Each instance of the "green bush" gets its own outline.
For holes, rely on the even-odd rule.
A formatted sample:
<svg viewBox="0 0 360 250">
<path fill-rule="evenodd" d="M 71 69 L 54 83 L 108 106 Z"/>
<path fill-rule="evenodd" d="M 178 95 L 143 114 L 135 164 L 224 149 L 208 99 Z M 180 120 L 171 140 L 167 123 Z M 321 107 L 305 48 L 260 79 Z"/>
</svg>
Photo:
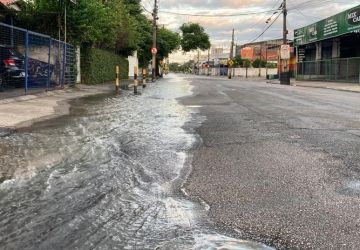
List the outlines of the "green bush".
<svg viewBox="0 0 360 250">
<path fill-rule="evenodd" d="M 124 58 L 111 52 L 99 49 L 92 48 L 82 49 L 81 64 L 81 78 L 82 78 L 81 82 L 87 84 L 99 84 L 116 80 L 115 79 L 115 69 L 116 65 L 120 65 L 120 73 L 121 79 L 128 79 L 128 61 Z"/>
</svg>

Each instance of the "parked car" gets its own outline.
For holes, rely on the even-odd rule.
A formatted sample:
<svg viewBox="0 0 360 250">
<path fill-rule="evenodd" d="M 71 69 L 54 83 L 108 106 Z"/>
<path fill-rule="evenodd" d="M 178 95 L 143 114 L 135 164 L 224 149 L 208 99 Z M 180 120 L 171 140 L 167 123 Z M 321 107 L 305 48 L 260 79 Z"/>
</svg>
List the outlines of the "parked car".
<svg viewBox="0 0 360 250">
<path fill-rule="evenodd" d="M 23 86 L 25 79 L 24 58 L 16 49 L 9 46 L 4 45 L 0 45 L 0 91 L 5 85 L 12 86 Z"/>
</svg>

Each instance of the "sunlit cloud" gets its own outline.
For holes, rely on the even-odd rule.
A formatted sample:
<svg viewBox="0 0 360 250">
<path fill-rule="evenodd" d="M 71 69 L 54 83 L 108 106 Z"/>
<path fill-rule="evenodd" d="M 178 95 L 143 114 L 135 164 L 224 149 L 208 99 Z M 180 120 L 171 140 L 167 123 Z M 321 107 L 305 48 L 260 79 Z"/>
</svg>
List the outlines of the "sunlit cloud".
<svg viewBox="0 0 360 250">
<path fill-rule="evenodd" d="M 174 31 L 179 32 L 179 28 L 183 23 L 190 22 L 198 23 L 203 26 L 210 37 L 211 43 L 216 46 L 225 47 L 229 47 L 231 38 L 231 34 L 233 27 L 235 30 L 235 39 L 237 44 L 244 44 L 252 41 L 261 34 L 268 25 L 265 21 L 271 17 L 270 22 L 274 21 L 277 16 L 281 12 L 274 13 L 280 6 L 281 1 L 277 0 L 172 0 L 160 0 L 159 5 L 159 23 Z M 300 0 L 298 1 L 288 1 L 288 21 L 289 39 L 293 39 L 293 33 L 294 29 L 302 27 L 318 21 L 360 4 L 360 0 L 354 1 L 327 1 L 325 4 L 320 1 L 309 2 L 308 0 Z M 280 15 L 278 19 L 258 40 L 276 39 L 282 37 L 282 16 Z M 205 16 L 189 16 L 170 14 L 165 12 L 171 12 L 187 14 L 215 15 L 211 17 Z M 149 0 L 142 0 L 144 5 L 152 11 L 153 1 Z M 252 13 L 259 13 L 250 15 L 242 16 L 223 17 L 222 15 Z M 266 13 L 260 13 L 258 12 L 270 11 Z"/>
</svg>

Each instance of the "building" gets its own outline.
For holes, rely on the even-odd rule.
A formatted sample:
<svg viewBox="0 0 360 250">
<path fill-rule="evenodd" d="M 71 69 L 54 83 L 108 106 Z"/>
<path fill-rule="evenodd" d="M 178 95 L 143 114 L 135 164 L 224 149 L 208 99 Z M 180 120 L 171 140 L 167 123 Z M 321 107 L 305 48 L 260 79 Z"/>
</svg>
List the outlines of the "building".
<svg viewBox="0 0 360 250">
<path fill-rule="evenodd" d="M 12 24 L 13 22 L 13 18 L 15 14 L 13 14 L 17 11 L 20 11 L 20 7 L 17 2 L 19 1 L 17 0 L 0 0 L 0 22 L 3 22 L 8 24 Z"/>
<path fill-rule="evenodd" d="M 276 63 L 278 62 L 279 50 L 280 46 L 284 43 L 282 39 L 276 39 L 274 40 L 270 40 L 251 43 L 249 43 L 242 45 L 236 47 L 236 54 L 242 56 L 240 57 L 244 59 L 248 59 L 251 61 L 255 61 L 253 60 L 259 59 Z M 291 39 L 287 42 L 292 45 L 292 43 Z"/>
<path fill-rule="evenodd" d="M 348 82 L 360 82 L 360 5 L 307 26 L 294 30 L 294 44 L 297 49 L 297 79 L 310 80 L 347 81 Z"/>
<path fill-rule="evenodd" d="M 273 39 L 275 40 L 270 40 L 251 43 L 244 44 L 236 47 L 236 54 L 241 56 L 242 59 L 247 59 L 252 62 L 258 59 L 271 63 L 278 65 L 278 68 L 280 65 L 279 60 L 279 54 L 281 46 L 283 43 L 283 39 Z M 287 43 L 291 46 L 291 58 L 289 61 L 289 67 L 290 75 L 293 76 L 295 75 L 296 62 L 295 51 L 293 45 L 293 41 L 288 39 Z"/>
</svg>

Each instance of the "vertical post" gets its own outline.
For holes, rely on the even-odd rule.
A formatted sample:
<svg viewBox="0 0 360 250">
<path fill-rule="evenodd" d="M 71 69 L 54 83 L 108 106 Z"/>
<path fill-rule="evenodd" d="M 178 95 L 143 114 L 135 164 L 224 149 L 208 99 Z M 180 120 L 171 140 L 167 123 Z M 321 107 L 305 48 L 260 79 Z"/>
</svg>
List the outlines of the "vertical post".
<svg viewBox="0 0 360 250">
<path fill-rule="evenodd" d="M 210 73 L 210 49 L 208 49 L 208 59 L 207 66 L 208 64 L 207 70 L 207 74 L 209 77 Z"/>
<path fill-rule="evenodd" d="M 157 0 L 154 0 L 153 20 L 153 48 L 156 48 L 157 46 L 157 41 L 156 43 L 157 35 L 157 7 Z M 154 82 L 156 78 L 156 53 L 152 53 L 152 82 Z"/>
<path fill-rule="evenodd" d="M 346 79 L 348 82 L 349 78 L 349 58 L 347 58 L 346 74 Z"/>
<path fill-rule="evenodd" d="M 13 16 L 10 17 L 11 27 L 11 47 L 15 46 L 14 45 L 14 25 L 13 27 L 14 23 L 13 20 Z"/>
<path fill-rule="evenodd" d="M 146 77 L 147 79 L 147 73 L 146 68 L 142 68 L 142 84 L 143 88 L 145 88 L 147 83 L 146 81 L 147 81 Z"/>
<path fill-rule="evenodd" d="M 262 56 L 262 43 L 260 43 L 260 48 L 259 63 L 259 75 L 257 76 L 261 77 L 261 70 Z"/>
<path fill-rule="evenodd" d="M 134 66 L 134 94 L 137 94 L 137 90 L 138 82 L 137 78 L 138 74 L 138 67 L 136 66 Z"/>
<path fill-rule="evenodd" d="M 296 53 L 295 58 L 296 56 L 295 65 L 295 78 L 297 81 L 298 77 L 298 55 L 299 57 L 298 53 L 299 47 L 296 47 L 296 49 L 295 47 Z"/>
<path fill-rule="evenodd" d="M 199 65 L 200 57 L 200 51 L 198 48 L 197 53 L 197 62 L 198 70 L 197 68 L 198 72 L 198 75 L 200 75 L 200 69 Z"/>
<path fill-rule="evenodd" d="M 49 38 L 49 43 L 48 58 L 48 69 L 47 84 L 47 89 L 51 88 L 50 87 L 51 69 L 51 52 L 52 40 L 53 39 Z"/>
<path fill-rule="evenodd" d="M 266 40 L 266 53 L 265 58 L 266 56 L 265 60 L 266 64 L 265 66 L 266 70 L 266 78 L 268 78 L 268 44 Z"/>
<path fill-rule="evenodd" d="M 288 66 L 287 59 L 281 59 L 280 57 L 281 65 L 280 70 L 281 68 L 280 77 L 280 83 L 285 85 L 289 85 L 290 83 L 289 71 Z M 288 32 L 287 27 L 287 4 L 286 0 L 283 0 L 282 8 L 283 10 L 283 45 L 287 45 L 287 36 Z"/>
<path fill-rule="evenodd" d="M 232 77 L 232 63 L 233 55 L 234 39 L 234 28 L 232 31 L 232 32 L 231 48 L 230 49 L 230 60 L 228 66 L 228 79 L 231 79 Z"/>
<path fill-rule="evenodd" d="M 63 43 L 63 56 L 62 60 L 63 58 L 62 63 L 63 64 L 62 67 L 63 71 L 62 72 L 62 80 L 61 87 L 64 88 L 64 84 L 66 83 L 65 75 L 66 67 L 66 43 Z"/>
<path fill-rule="evenodd" d="M 28 75 L 29 66 L 28 68 L 29 60 L 29 33 L 27 30 L 25 33 L 25 92 L 27 95 L 28 91 Z"/>
<path fill-rule="evenodd" d="M 64 0 L 64 42 L 67 43 L 67 11 L 66 4 L 66 0 Z"/>
<path fill-rule="evenodd" d="M 120 87 L 120 69 L 119 65 L 116 65 L 116 70 L 115 68 L 116 73 L 116 77 L 115 84 L 116 91 L 118 91 Z"/>
<path fill-rule="evenodd" d="M 360 83 L 360 62 L 358 60 L 359 68 L 359 85 Z"/>
</svg>

